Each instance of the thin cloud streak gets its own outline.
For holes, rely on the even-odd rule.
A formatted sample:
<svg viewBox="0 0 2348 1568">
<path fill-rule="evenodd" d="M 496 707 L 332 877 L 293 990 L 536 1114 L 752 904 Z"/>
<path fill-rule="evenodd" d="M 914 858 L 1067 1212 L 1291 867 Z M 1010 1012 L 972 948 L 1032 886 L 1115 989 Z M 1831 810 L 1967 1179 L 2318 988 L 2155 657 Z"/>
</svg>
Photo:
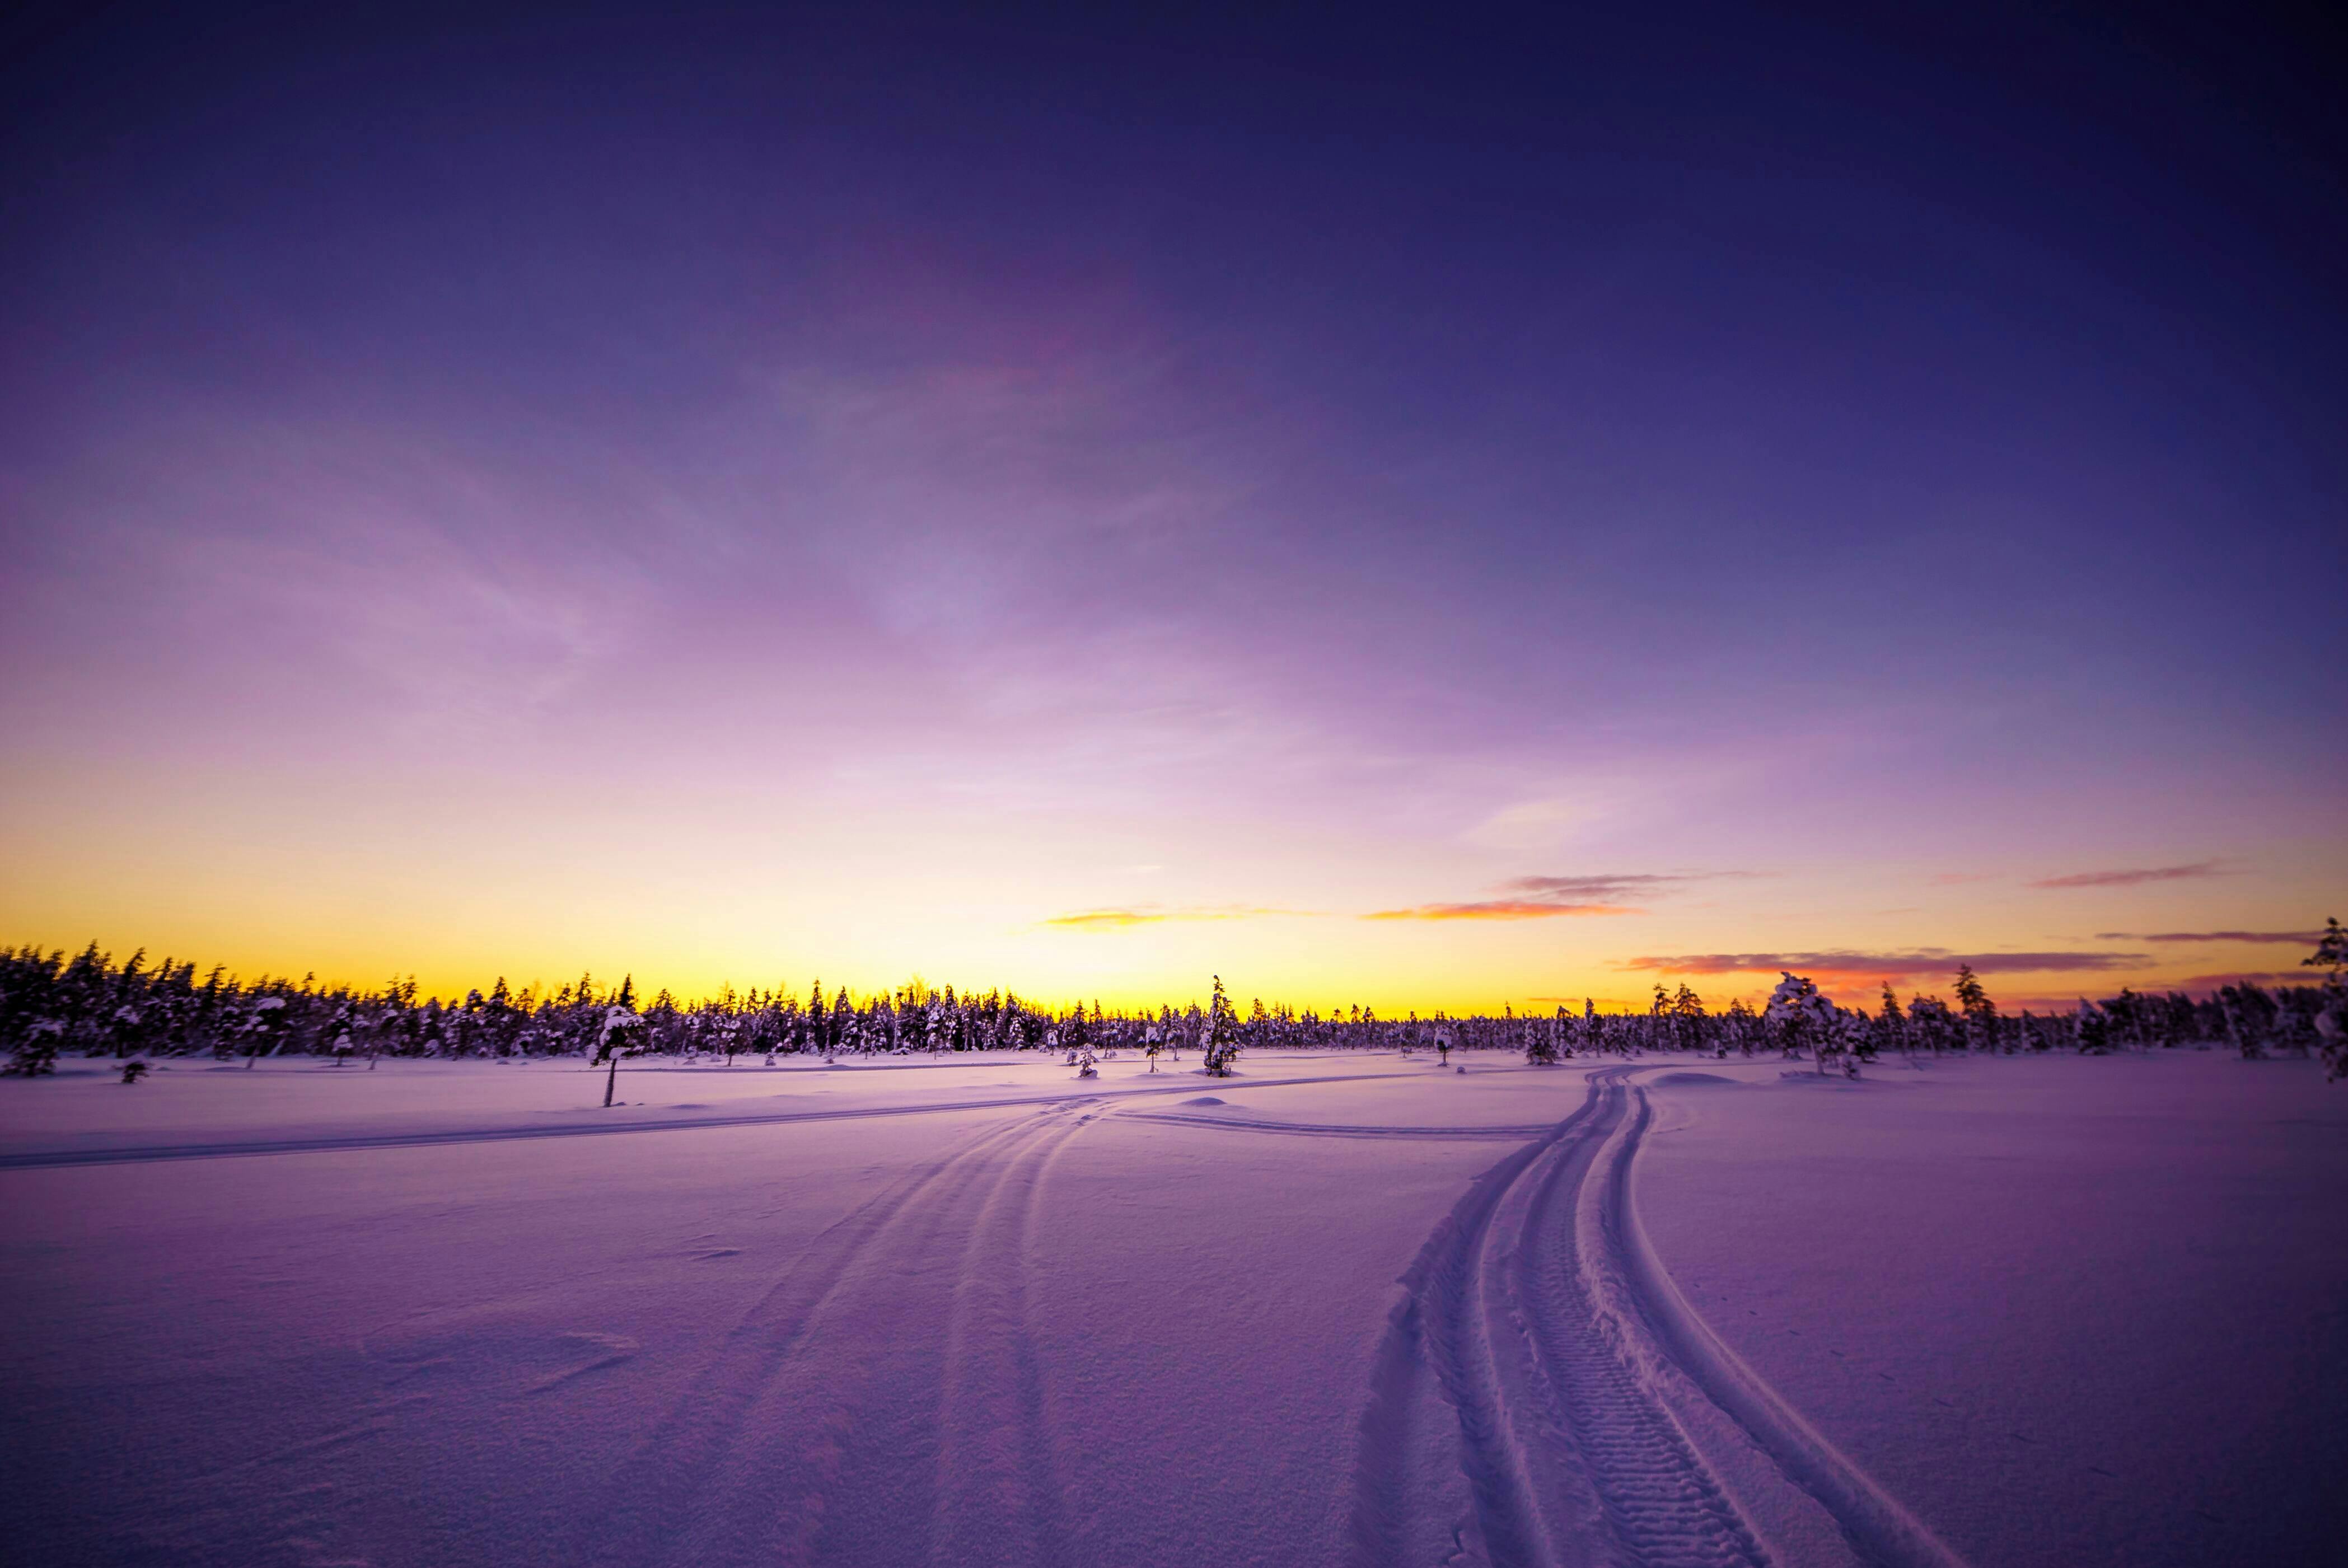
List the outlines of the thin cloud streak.
<svg viewBox="0 0 2348 1568">
<path fill-rule="evenodd" d="M 1441 903 L 1369 913 L 1360 918 L 1377 921 L 1523 920 L 1560 916 L 1609 916 L 1639 914 L 1646 912 L 1633 907 L 1601 903 L 1567 903 L 1518 900 L 1498 900 L 1468 903 Z"/>
<path fill-rule="evenodd" d="M 2026 885 L 2038 889 L 2079 889 L 2136 886 L 2162 882 L 2201 879 L 2224 874 L 2218 861 L 2211 861 L 2170 867 L 2114 870 L 2082 872 L 2033 882 Z"/>
<path fill-rule="evenodd" d="M 2321 941 L 2323 933 L 2316 931 L 2283 932 L 2217 931 L 2203 933 L 2170 933 L 2157 934 L 2097 933 L 2097 940 L 2115 941 L 2132 941 L 2165 944 L 2233 943 L 2312 945 Z"/>
<path fill-rule="evenodd" d="M 2321 973 L 2311 969 L 2293 971 L 2270 972 L 2228 972 L 2194 976 L 2176 983 L 2168 988 L 2187 991 L 2213 991 L 2226 985 L 2244 984 L 2271 985 L 2311 985 L 2317 983 Z"/>
<path fill-rule="evenodd" d="M 2106 951 L 1961 954 L 1935 947 L 1896 953 L 1869 953 L 1849 950 L 1775 953 L 1648 955 L 1621 961 L 1616 968 L 1677 974 L 1726 974 L 1794 971 L 1840 977 L 1879 977 L 1887 980 L 1902 979 L 1920 974 L 1954 974 L 1960 965 L 1970 965 L 1977 975 L 2052 972 L 2102 972 L 2143 967 L 2148 961 L 2146 954 Z"/>
<path fill-rule="evenodd" d="M 1488 900 L 1439 903 L 1371 913 L 1361 918 L 1380 921 L 1519 920 L 1566 916 L 1610 916 L 1645 913 L 1643 909 L 1620 902 L 1628 897 L 1667 894 L 1675 884 L 1726 878 L 1745 878 L 1761 874 L 1741 872 L 1669 873 L 1606 873 L 1578 875 L 1528 875 L 1512 878 L 1498 885 L 1506 892 L 1518 896 Z"/>
<path fill-rule="evenodd" d="M 1666 874 L 1644 873 L 1572 876 L 1531 875 L 1514 878 L 1502 884 L 1509 890 L 1533 897 L 1568 901 L 1601 901 L 1631 893 L 1661 892 L 1670 884 L 1699 879 L 1696 874 Z"/>
<path fill-rule="evenodd" d="M 1164 910 L 1151 908 L 1104 909 L 1074 913 L 1046 919 L 1038 924 L 1045 927 L 1093 931 L 1123 929 L 1139 925 L 1170 923 L 1241 920 L 1262 917 L 1303 915 L 1310 912 L 1267 907 L 1245 907 L 1238 908 L 1196 908 Z"/>
</svg>

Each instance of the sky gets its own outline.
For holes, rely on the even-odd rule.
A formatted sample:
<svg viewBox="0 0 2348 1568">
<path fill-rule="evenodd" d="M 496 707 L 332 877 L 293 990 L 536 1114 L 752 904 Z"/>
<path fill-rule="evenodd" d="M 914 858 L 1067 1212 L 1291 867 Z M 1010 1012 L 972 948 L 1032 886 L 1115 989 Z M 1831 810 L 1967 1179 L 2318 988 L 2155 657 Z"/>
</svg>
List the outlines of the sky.
<svg viewBox="0 0 2348 1568">
<path fill-rule="evenodd" d="M 1163 22 L 1067 9 L 37 7 L 7 26 L 0 220 L 0 938 L 363 982 L 414 973 L 427 989 L 623 974 L 676 987 L 948 983 L 1122 1004 L 1204 994 L 1387 1009 L 1638 1002 L 1656 982 L 1756 996 L 1792 966 L 1845 996 L 1937 989 L 1967 960 L 2012 1004 L 2291 972 L 2348 885 L 2343 502 L 2348 501 L 2348 182 L 2336 21 L 1962 6 L 1881 14 L 1662 5 L 1601 13 L 1191 7 Z"/>
</svg>

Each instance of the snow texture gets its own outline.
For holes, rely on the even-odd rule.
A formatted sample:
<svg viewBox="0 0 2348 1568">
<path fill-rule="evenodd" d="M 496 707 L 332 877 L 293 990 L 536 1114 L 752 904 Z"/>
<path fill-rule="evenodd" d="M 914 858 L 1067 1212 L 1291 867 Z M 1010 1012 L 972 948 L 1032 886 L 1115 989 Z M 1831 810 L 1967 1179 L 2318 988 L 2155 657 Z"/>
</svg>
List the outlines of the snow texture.
<svg viewBox="0 0 2348 1568">
<path fill-rule="evenodd" d="M 2331 1563 L 2348 1523 L 2335 1479 L 2348 1461 L 2348 1099 L 2313 1065 L 2200 1053 L 1889 1065 L 1859 1082 L 1731 1060 L 1533 1068 L 1478 1057 L 1464 1078 L 1416 1057 L 1254 1051 L 1230 1079 L 1106 1060 L 1096 1080 L 1036 1057 L 861 1068 L 622 1066 L 620 1105 L 600 1109 L 603 1074 L 571 1062 L 163 1067 L 137 1087 L 99 1061 L 1 1087 L 0 1535 L 9 1562 L 167 1564 L 795 1563 L 2188 1564 Z"/>
</svg>

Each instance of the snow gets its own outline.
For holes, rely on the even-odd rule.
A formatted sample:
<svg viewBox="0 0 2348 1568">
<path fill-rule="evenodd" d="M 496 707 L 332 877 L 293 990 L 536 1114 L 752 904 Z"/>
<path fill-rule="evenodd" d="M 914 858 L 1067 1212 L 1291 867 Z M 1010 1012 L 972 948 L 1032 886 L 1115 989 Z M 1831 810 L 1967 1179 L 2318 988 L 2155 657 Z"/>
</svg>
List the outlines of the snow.
<svg viewBox="0 0 2348 1568">
<path fill-rule="evenodd" d="M 2124 1058 L 1942 1059 L 1920 1071 L 1887 1064 L 1856 1085 L 1791 1080 L 1771 1088 L 1657 1089 L 1660 1128 L 1640 1157 L 1636 1189 L 1643 1226 L 1693 1304 L 1754 1371 L 1977 1563 L 2337 1563 L 2348 1534 L 2348 1100 L 2307 1061 L 2244 1062 L 2228 1054 L 2173 1051 Z"/>
<path fill-rule="evenodd" d="M 1057 1057 L 822 1066 L 623 1065 L 620 1106 L 601 1109 L 603 1072 L 578 1063 L 168 1064 L 130 1088 L 106 1063 L 67 1058 L 57 1079 L 1 1083 L 0 1534 L 17 1561 L 143 1563 L 1089 1563 L 1507 1562 L 2328 1563 L 2348 1521 L 2334 1479 L 2348 1460 L 2348 1092 L 2304 1061 L 2247 1063 L 2212 1053 L 1883 1064 L 1855 1083 L 1739 1059 L 1527 1068 L 1470 1051 L 1465 1075 L 1392 1054 L 1255 1052 L 1231 1079 L 1120 1057 L 1081 1084 Z"/>
</svg>

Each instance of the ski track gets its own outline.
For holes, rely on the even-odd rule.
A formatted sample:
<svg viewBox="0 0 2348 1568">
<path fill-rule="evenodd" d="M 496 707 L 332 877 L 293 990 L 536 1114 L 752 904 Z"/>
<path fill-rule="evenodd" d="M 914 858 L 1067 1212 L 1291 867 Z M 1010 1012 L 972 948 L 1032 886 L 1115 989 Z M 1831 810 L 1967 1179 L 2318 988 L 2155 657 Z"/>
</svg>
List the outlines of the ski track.
<svg viewBox="0 0 2348 1568">
<path fill-rule="evenodd" d="M 1072 1089 L 1044 1094 L 902 1105 L 798 1109 L 720 1117 L 589 1122 L 375 1134 L 353 1133 L 305 1138 L 159 1145 L 54 1149 L 0 1152 L 0 1171 L 108 1164 L 309 1153 L 327 1153 L 635 1133 L 696 1130 L 751 1126 L 1060 1105 L 1106 1099 L 1142 1098 L 1198 1091 L 1200 1085 L 1176 1083 L 1136 1088 Z M 1375 1080 L 1416 1076 L 1408 1073 L 1377 1073 L 1252 1080 L 1215 1080 L 1215 1087 L 1227 1090 Z"/>
<path fill-rule="evenodd" d="M 1090 1100 L 1047 1107 L 983 1131 L 913 1173 L 827 1231 L 751 1305 L 671 1409 L 606 1485 L 604 1503 L 561 1554 L 562 1561 L 639 1564 L 904 1563 L 926 1536 L 930 1563 L 1057 1564 L 1067 1560 L 1028 1295 L 1039 1203 L 1052 1157 L 1098 1113 Z"/>
<path fill-rule="evenodd" d="M 1680 1296 L 1637 1228 L 1630 1165 L 1653 1116 L 1645 1092 L 1622 1067 L 1593 1072 L 1583 1106 L 1479 1178 L 1421 1248 L 1375 1357 L 1357 1446 L 1349 1550 L 1357 1565 L 1468 1563 L 1510 1568 L 1622 1563 L 1637 1568 L 1758 1568 L 1778 1560 L 1698 1449 L 1681 1416 L 1701 1417 L 1706 1431 L 1732 1430 L 1766 1459 L 1741 1470 L 1741 1483 L 1798 1491 L 1828 1514 L 1855 1560 L 1892 1568 L 1963 1568 L 1959 1559 L 1836 1451 L 1725 1347 Z"/>
</svg>

